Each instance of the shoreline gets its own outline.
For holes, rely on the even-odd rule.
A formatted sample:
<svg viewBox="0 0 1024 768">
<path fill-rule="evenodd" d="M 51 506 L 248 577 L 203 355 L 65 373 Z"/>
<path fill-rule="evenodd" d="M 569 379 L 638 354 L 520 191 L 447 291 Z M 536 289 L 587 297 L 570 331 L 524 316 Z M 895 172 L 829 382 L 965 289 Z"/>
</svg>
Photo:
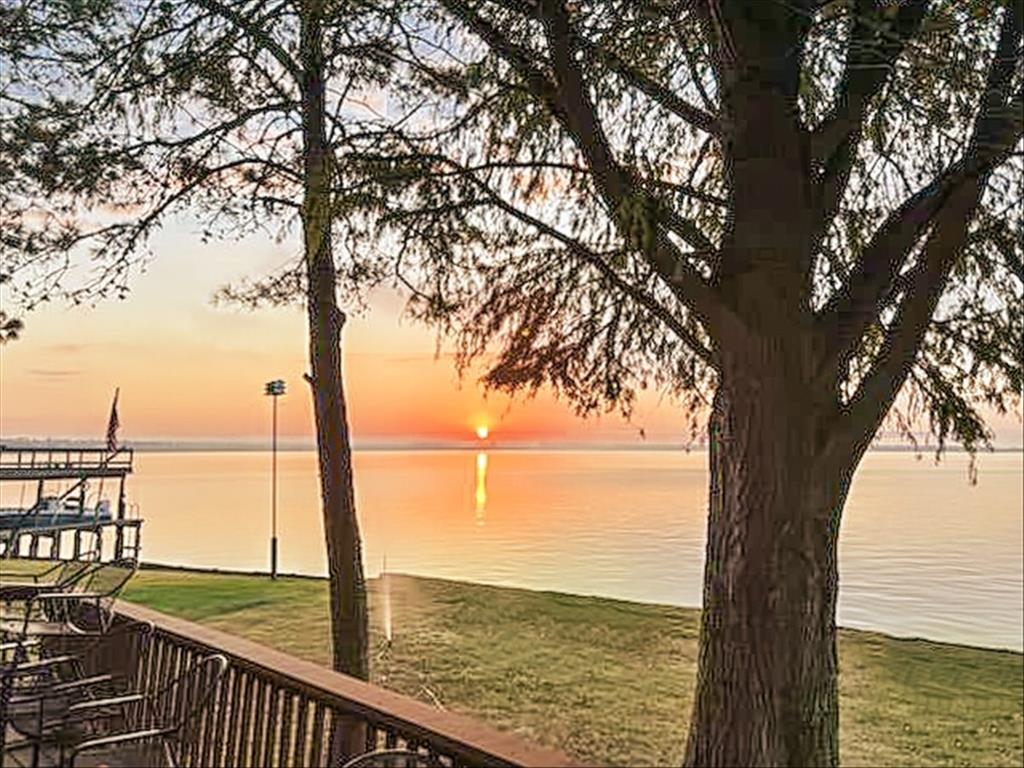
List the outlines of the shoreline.
<svg viewBox="0 0 1024 768">
<path fill-rule="evenodd" d="M 671 604 L 638 600 L 630 600 L 602 595 L 578 593 L 547 589 L 537 589 L 501 584 L 461 580 L 397 571 L 386 573 L 390 577 L 406 578 L 455 586 L 476 587 L 505 590 L 511 592 L 542 596 L 561 597 L 585 600 L 593 599 L 626 606 L 637 606 L 668 610 L 701 611 L 700 606 Z M 837 625 L 837 631 L 877 636 L 893 642 L 924 643 L 936 646 L 986 652 L 1004 653 L 1024 657 L 1024 650 L 999 646 L 988 646 L 939 640 L 917 635 L 896 635 L 877 629 Z M 230 577 L 269 578 L 269 573 L 265 571 L 179 565 L 151 562 L 140 562 L 139 570 Z M 286 572 L 279 572 L 278 579 L 291 579 L 318 582 L 327 582 L 327 576 Z M 367 578 L 367 582 L 380 583 L 381 575 Z"/>
</svg>

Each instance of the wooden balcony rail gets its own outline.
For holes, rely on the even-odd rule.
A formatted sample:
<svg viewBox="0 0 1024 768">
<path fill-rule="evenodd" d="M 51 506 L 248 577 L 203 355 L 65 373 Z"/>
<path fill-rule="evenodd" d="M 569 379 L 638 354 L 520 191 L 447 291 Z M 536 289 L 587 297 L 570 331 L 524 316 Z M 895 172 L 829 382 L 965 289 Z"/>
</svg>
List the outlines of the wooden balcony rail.
<svg viewBox="0 0 1024 768">
<path fill-rule="evenodd" d="M 135 667 L 135 684 L 144 690 L 157 690 L 172 681 L 195 660 L 215 652 L 228 658 L 229 667 L 197 721 L 190 728 L 181 758 L 184 765 L 214 768 L 233 766 L 266 766 L 270 768 L 340 765 L 339 756 L 330 757 L 329 735 L 335 725 L 349 755 L 382 748 L 404 748 L 432 758 L 444 766 L 570 766 L 574 763 L 561 752 L 537 746 L 514 734 L 500 732 L 467 717 L 450 713 L 261 645 L 130 603 L 118 602 L 116 609 L 118 625 L 139 628 L 139 632 L 117 633 L 137 646 L 117 655 Z M 139 642 L 144 626 L 156 627 L 148 642 Z"/>
</svg>

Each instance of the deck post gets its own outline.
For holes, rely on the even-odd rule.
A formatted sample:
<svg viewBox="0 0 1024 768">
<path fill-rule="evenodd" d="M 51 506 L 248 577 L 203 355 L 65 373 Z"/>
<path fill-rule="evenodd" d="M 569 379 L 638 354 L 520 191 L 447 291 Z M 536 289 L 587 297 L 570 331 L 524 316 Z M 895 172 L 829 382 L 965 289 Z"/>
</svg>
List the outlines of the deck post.
<svg viewBox="0 0 1024 768">
<path fill-rule="evenodd" d="M 125 507 L 124 485 L 125 479 L 123 474 L 120 479 L 116 518 L 117 522 L 115 538 L 115 559 L 122 559 L 124 546 L 124 537 L 123 526 Z"/>
</svg>

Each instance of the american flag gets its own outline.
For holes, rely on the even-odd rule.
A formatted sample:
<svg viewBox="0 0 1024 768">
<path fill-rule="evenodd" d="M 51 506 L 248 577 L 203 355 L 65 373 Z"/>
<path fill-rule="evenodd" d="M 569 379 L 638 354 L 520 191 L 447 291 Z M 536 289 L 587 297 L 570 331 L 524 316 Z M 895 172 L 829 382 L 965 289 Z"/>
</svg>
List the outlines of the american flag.
<svg viewBox="0 0 1024 768">
<path fill-rule="evenodd" d="M 113 400 L 106 434 L 107 446 L 108 451 L 114 452 L 118 451 L 117 432 L 119 425 L 119 420 L 117 410 L 117 405 L 119 393 L 119 388 L 115 390 L 115 395 Z"/>
</svg>

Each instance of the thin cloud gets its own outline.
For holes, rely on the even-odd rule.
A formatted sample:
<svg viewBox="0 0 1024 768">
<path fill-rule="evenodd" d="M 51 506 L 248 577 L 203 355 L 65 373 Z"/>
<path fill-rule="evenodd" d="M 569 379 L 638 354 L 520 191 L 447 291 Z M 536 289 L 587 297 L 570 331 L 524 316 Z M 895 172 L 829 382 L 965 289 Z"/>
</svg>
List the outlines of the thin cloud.
<svg viewBox="0 0 1024 768">
<path fill-rule="evenodd" d="M 86 345 L 73 343 L 61 343 L 49 345 L 46 350 L 61 354 L 76 354 L 81 352 L 85 349 Z"/>
<path fill-rule="evenodd" d="M 26 372 L 32 376 L 44 378 L 59 379 L 81 376 L 82 371 L 77 369 L 30 369 Z"/>
<path fill-rule="evenodd" d="M 354 352 L 347 355 L 356 358 L 366 358 L 400 364 L 421 363 L 425 361 L 432 362 L 438 360 L 453 359 L 455 355 L 450 352 L 445 352 L 438 355 L 429 352 L 419 353 L 411 353 L 407 354 L 383 352 Z"/>
</svg>

